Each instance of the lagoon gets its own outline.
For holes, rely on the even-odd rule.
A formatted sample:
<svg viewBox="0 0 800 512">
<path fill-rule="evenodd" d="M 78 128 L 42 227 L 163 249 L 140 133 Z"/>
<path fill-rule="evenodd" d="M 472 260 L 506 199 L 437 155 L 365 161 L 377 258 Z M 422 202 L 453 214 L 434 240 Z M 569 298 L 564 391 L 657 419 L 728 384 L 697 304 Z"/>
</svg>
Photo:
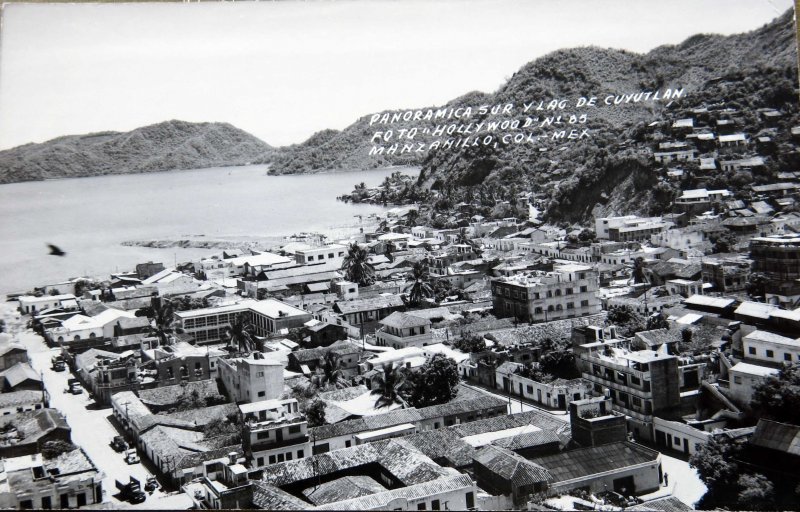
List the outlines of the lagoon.
<svg viewBox="0 0 800 512">
<path fill-rule="evenodd" d="M 336 196 L 350 192 L 357 183 L 375 186 L 391 173 L 399 170 L 408 174 L 417 174 L 417 168 L 398 168 L 305 175 L 267 176 L 265 166 L 246 166 L 156 173 L 91 177 L 0 185 L 0 234 L 3 250 L 0 254 L 0 295 L 80 276 L 107 277 L 110 272 L 133 270 L 136 263 L 151 261 L 162 262 L 167 266 L 220 251 L 194 248 L 160 249 L 120 245 L 122 241 L 203 237 L 211 239 L 239 239 L 286 236 L 302 232 L 319 232 L 334 237 L 345 237 L 358 231 L 359 217 L 386 211 L 382 206 L 356 205 L 336 201 Z M 67 253 L 65 257 L 49 256 L 47 244 L 55 244 Z"/>
</svg>

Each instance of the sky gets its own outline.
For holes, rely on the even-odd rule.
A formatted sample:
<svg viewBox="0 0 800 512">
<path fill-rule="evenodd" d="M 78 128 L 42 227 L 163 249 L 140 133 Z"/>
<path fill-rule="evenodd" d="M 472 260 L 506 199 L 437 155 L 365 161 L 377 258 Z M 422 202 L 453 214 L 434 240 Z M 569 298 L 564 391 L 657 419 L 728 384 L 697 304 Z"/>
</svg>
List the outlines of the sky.
<svg viewBox="0 0 800 512">
<path fill-rule="evenodd" d="M 792 7 L 793 0 L 636 0 L 339 0 L 273 2 L 82 4 L 4 4 L 0 37 L 0 150 L 66 135 L 110 130 L 123 131 L 171 119 L 228 122 L 275 146 L 299 143 L 324 128 L 342 129 L 363 115 L 390 109 L 437 106 L 472 90 L 492 92 L 525 63 L 560 48 L 591 45 L 644 52 L 663 44 L 676 44 L 696 33 L 736 34 L 760 27 Z"/>
</svg>

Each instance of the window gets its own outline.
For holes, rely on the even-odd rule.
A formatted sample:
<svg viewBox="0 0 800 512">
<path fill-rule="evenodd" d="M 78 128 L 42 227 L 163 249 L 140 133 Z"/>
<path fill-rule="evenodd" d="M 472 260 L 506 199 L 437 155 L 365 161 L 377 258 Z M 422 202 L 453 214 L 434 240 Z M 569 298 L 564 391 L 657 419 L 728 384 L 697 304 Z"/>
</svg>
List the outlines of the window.
<svg viewBox="0 0 800 512">
<path fill-rule="evenodd" d="M 426 510 L 426 503 L 424 502 L 417 504 L 417 510 Z"/>
<path fill-rule="evenodd" d="M 583 293 L 587 292 L 588 291 L 588 287 L 585 285 L 581 286 L 580 287 L 580 292 Z"/>
<path fill-rule="evenodd" d="M 301 431 L 301 426 L 299 425 L 291 425 L 288 430 L 290 434 L 291 433 L 294 434 L 302 432 Z"/>
<path fill-rule="evenodd" d="M 533 392 L 533 387 L 530 385 L 528 385 L 526 389 L 526 390 L 528 394 L 532 394 Z"/>
<path fill-rule="evenodd" d="M 280 463 L 285 461 L 285 457 L 284 454 L 278 454 L 277 457 L 277 461 Z"/>
<path fill-rule="evenodd" d="M 465 497 L 466 499 L 466 508 L 474 508 L 475 505 L 474 494 L 473 492 L 467 492 Z"/>
<path fill-rule="evenodd" d="M 437 500 L 432 500 L 431 505 L 431 509 L 434 510 L 440 510 L 440 502 L 437 498 Z"/>
<path fill-rule="evenodd" d="M 589 305 L 589 301 L 587 300 L 582 300 L 581 303 L 581 307 L 588 307 Z"/>
<path fill-rule="evenodd" d="M 262 466 L 264 465 L 264 458 L 262 457 L 258 457 L 257 460 L 257 466 L 261 467 Z"/>
<path fill-rule="evenodd" d="M 297 458 L 303 458 L 304 456 L 304 450 L 298 450 L 297 453 Z"/>
<path fill-rule="evenodd" d="M 787 361 L 792 361 L 792 355 L 789 353 L 784 353 L 784 360 Z"/>
<path fill-rule="evenodd" d="M 766 355 L 766 357 L 773 358 L 774 356 L 774 351 L 769 349 L 765 351 Z"/>
<path fill-rule="evenodd" d="M 679 446 L 681 442 L 681 439 L 678 437 L 676 435 L 673 439 L 673 444 Z"/>
<path fill-rule="evenodd" d="M 573 302 L 569 302 L 566 304 L 566 308 L 569 310 L 570 309 L 574 309 L 574 304 Z"/>
<path fill-rule="evenodd" d="M 274 455 L 270 455 L 268 459 L 270 464 L 275 464 L 276 462 L 276 456 Z"/>
<path fill-rule="evenodd" d="M 257 394 L 258 397 L 264 397 L 265 395 L 265 391 L 259 391 Z"/>
<path fill-rule="evenodd" d="M 42 498 L 42 504 L 41 508 L 44 509 L 51 509 L 52 507 L 52 500 L 50 496 L 45 496 L 43 497 Z"/>
<path fill-rule="evenodd" d="M 566 288 L 565 293 L 566 295 L 570 295 L 573 294 L 573 288 Z"/>
<path fill-rule="evenodd" d="M 346 440 L 345 443 L 345 447 L 347 448 L 351 447 L 352 444 L 350 440 Z"/>
<path fill-rule="evenodd" d="M 291 452 L 287 452 L 286 455 L 286 460 L 288 461 L 292 460 L 293 456 Z"/>
<path fill-rule="evenodd" d="M 756 351 L 755 347 L 748 347 L 748 354 L 752 355 L 756 355 Z"/>
<path fill-rule="evenodd" d="M 256 373 L 256 377 L 264 377 L 264 372 L 262 371 Z"/>
<path fill-rule="evenodd" d="M 20 508 L 23 509 L 33 509 L 33 501 L 31 500 L 22 500 L 24 501 L 20 501 Z"/>
<path fill-rule="evenodd" d="M 741 376 L 734 376 L 734 378 L 733 379 L 735 384 L 742 384 L 742 380 Z"/>
<path fill-rule="evenodd" d="M 328 256 L 328 258 L 334 258 L 334 253 L 329 253 Z"/>
<path fill-rule="evenodd" d="M 269 437 L 270 432 L 268 431 L 264 431 L 266 432 L 261 432 L 257 433 L 257 436 L 256 436 L 258 440 L 268 439 L 270 436 Z"/>
</svg>

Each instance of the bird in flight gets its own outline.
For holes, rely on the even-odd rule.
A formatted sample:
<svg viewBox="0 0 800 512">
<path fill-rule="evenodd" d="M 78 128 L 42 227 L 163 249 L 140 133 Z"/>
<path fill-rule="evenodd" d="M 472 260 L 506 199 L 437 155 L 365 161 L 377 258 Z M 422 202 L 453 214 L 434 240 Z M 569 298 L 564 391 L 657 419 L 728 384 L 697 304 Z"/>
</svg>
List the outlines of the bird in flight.
<svg viewBox="0 0 800 512">
<path fill-rule="evenodd" d="M 60 256 L 65 256 L 67 252 L 65 252 L 58 247 L 54 245 L 51 244 L 47 244 L 50 250 L 50 251 L 49 255 Z"/>
</svg>

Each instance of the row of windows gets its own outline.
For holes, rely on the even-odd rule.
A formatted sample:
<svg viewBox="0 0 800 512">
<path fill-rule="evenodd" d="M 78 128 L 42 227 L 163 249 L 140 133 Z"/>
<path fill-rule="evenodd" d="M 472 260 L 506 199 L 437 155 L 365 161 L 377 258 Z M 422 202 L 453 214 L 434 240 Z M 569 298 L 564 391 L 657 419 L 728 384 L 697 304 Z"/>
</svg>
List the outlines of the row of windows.
<svg viewBox="0 0 800 512">
<path fill-rule="evenodd" d="M 793 357 L 791 353 L 783 353 L 783 360 L 789 362 L 793 362 Z M 765 357 L 771 358 L 775 357 L 774 351 L 770 349 L 765 349 Z M 748 349 L 748 355 L 757 355 L 757 351 L 756 347 L 750 346 Z M 800 354 L 796 357 L 800 360 Z"/>
<path fill-rule="evenodd" d="M 558 311 L 562 311 L 564 309 L 561 304 L 554 305 L 556 306 L 550 305 L 546 308 L 548 312 Z M 589 307 L 589 300 L 584 300 L 580 302 L 580 307 Z M 572 302 L 568 302 L 566 305 L 566 309 L 570 310 L 575 308 L 575 304 Z M 535 314 L 541 314 L 544 312 L 542 307 L 536 307 L 534 311 Z"/>
<path fill-rule="evenodd" d="M 268 456 L 268 460 L 269 464 L 279 463 L 293 460 L 293 453 L 290 451 L 285 453 L 270 455 Z M 304 457 L 304 450 L 301 449 L 296 451 L 296 456 L 299 460 Z M 257 457 L 257 466 L 261 467 L 264 466 L 264 457 Z"/>
<path fill-rule="evenodd" d="M 201 317 L 187 319 L 183 321 L 184 328 L 189 329 L 208 326 L 223 325 L 232 323 L 235 319 L 237 313 L 230 313 L 228 314 L 225 313 L 217 315 L 212 315 Z"/>
</svg>

